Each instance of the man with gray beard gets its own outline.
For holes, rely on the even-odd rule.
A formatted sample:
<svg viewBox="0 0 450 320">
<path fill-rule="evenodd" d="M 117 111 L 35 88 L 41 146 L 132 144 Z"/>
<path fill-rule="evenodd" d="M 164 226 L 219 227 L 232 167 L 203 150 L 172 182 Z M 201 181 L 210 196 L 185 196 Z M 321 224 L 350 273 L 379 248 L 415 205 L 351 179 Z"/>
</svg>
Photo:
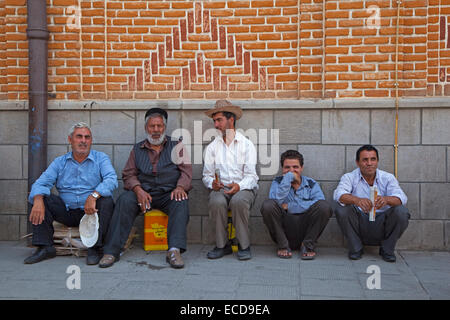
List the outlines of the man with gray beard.
<svg viewBox="0 0 450 320">
<path fill-rule="evenodd" d="M 158 108 L 152 108 L 145 113 L 145 128 L 147 135 L 147 139 L 134 145 L 122 174 L 125 192 L 118 198 L 106 239 L 106 244 L 104 248 L 104 255 L 98 266 L 104 268 L 109 267 L 120 259 L 120 250 L 124 246 L 137 216 L 144 213 L 151 208 L 159 209 L 168 215 L 168 225 L 167 229 L 169 249 L 165 260 L 174 268 L 184 268 L 184 263 L 180 255 L 186 250 L 186 230 L 189 217 L 188 192 L 191 188 L 192 172 L 192 166 L 187 156 L 187 152 L 183 145 L 180 141 L 172 141 L 171 137 L 165 135 L 168 115 L 165 110 Z"/>
</svg>

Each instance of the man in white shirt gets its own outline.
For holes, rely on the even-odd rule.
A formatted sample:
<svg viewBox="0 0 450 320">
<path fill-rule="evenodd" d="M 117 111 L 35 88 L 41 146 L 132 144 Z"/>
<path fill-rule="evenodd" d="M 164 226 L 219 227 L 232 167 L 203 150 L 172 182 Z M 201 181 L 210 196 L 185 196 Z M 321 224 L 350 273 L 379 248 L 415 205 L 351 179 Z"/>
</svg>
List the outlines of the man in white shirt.
<svg viewBox="0 0 450 320">
<path fill-rule="evenodd" d="M 206 111 L 205 114 L 213 119 L 215 128 L 221 133 L 206 147 L 203 172 L 203 183 L 210 190 L 209 201 L 209 215 L 215 220 L 216 232 L 216 247 L 207 254 L 208 259 L 216 259 L 232 253 L 232 247 L 228 240 L 228 210 L 232 210 L 232 222 L 236 230 L 236 237 L 239 243 L 237 257 L 241 260 L 247 260 L 251 258 L 249 231 L 248 226 L 250 210 L 254 202 L 256 196 L 258 177 L 256 173 L 256 149 L 252 142 L 235 129 L 235 122 L 242 117 L 242 109 L 226 100 L 218 100 L 213 109 Z"/>
<path fill-rule="evenodd" d="M 363 251 L 363 244 L 370 245 L 380 245 L 379 253 L 386 262 L 395 262 L 396 258 L 394 253 L 396 242 L 407 228 L 410 216 L 409 211 L 405 206 L 407 202 L 407 197 L 400 187 L 395 176 L 387 172 L 377 169 L 379 159 L 377 149 L 371 145 L 364 145 L 357 150 L 356 159 L 357 169 L 342 176 L 339 184 L 334 192 L 334 199 L 336 203 L 334 209 L 337 221 L 348 242 L 350 259 L 357 260 L 361 258 Z M 370 186 L 377 186 L 378 194 L 373 205 L 370 198 Z M 369 212 L 375 205 L 376 212 L 375 221 L 369 221 Z"/>
</svg>

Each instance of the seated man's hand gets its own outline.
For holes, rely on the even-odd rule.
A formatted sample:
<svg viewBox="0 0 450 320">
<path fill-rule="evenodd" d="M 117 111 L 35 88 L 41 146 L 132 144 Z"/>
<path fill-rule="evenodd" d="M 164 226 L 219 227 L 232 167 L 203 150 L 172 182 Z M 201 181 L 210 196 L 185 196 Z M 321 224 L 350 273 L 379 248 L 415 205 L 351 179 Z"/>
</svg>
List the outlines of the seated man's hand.
<svg viewBox="0 0 450 320">
<path fill-rule="evenodd" d="M 217 180 L 213 180 L 212 184 L 212 188 L 214 191 L 218 191 L 224 187 L 223 183 L 222 183 Z"/>
<path fill-rule="evenodd" d="M 232 183 L 226 186 L 230 189 L 226 191 L 223 192 L 226 194 L 228 194 L 233 195 L 239 191 L 240 191 L 240 187 L 239 184 L 235 183 Z"/>
<path fill-rule="evenodd" d="M 385 197 L 381 196 L 377 196 L 376 200 L 375 201 L 375 209 L 379 209 L 387 205 L 388 205 L 387 199 Z"/>
<path fill-rule="evenodd" d="M 364 198 L 359 198 L 356 202 L 355 204 L 362 209 L 363 212 L 368 213 L 372 208 L 372 203 L 370 199 Z"/>
<path fill-rule="evenodd" d="M 96 199 L 91 195 L 89 195 L 86 200 L 84 206 L 84 212 L 89 215 L 93 214 L 98 211 L 96 208 Z"/>
<path fill-rule="evenodd" d="M 138 205 L 141 211 L 142 212 L 146 212 L 146 210 L 151 208 L 151 204 L 152 198 L 149 193 L 147 193 L 141 186 L 137 186 L 132 190 L 135 192 L 137 199 Z"/>
<path fill-rule="evenodd" d="M 287 203 L 283 203 L 281 206 L 284 210 L 288 210 L 288 204 Z"/>
<path fill-rule="evenodd" d="M 42 223 L 44 219 L 45 215 L 45 206 L 42 197 L 37 197 L 37 195 L 34 199 L 34 203 L 29 217 L 29 221 L 34 225 L 38 225 Z"/>
<path fill-rule="evenodd" d="M 187 194 L 183 188 L 179 186 L 178 186 L 172 191 L 171 196 L 171 200 L 175 199 L 176 201 L 180 201 L 188 199 L 188 195 Z"/>
<path fill-rule="evenodd" d="M 294 178 L 295 179 L 291 182 L 300 184 L 300 177 L 298 173 L 297 172 L 293 172 Z"/>
</svg>

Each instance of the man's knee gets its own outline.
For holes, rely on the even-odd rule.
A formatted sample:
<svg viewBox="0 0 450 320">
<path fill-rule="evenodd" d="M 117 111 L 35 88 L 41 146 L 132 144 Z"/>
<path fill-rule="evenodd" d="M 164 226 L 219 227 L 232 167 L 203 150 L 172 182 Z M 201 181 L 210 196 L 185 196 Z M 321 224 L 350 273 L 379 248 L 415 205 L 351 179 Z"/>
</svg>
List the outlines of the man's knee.
<svg viewBox="0 0 450 320">
<path fill-rule="evenodd" d="M 338 202 L 334 201 L 332 205 L 332 209 L 337 219 L 347 219 L 351 210 L 351 206 L 349 205 L 341 206 Z"/>
<path fill-rule="evenodd" d="M 96 203 L 97 209 L 106 211 L 111 212 L 113 211 L 114 206 L 114 202 L 112 197 L 102 197 L 97 200 L 97 205 Z"/>
<path fill-rule="evenodd" d="M 328 201 L 324 200 L 319 200 L 313 205 L 315 205 L 320 213 L 329 217 L 331 217 L 333 212 L 331 206 Z"/>
<path fill-rule="evenodd" d="M 170 210 L 175 213 L 189 214 L 189 204 L 188 199 L 186 199 L 184 200 L 179 201 L 173 200 L 171 201 L 171 205 L 169 210 Z"/>
<path fill-rule="evenodd" d="M 137 205 L 137 198 L 134 192 L 129 190 L 122 193 L 117 200 L 117 204 L 124 205 L 130 205 L 132 204 Z"/>
<path fill-rule="evenodd" d="M 409 210 L 403 205 L 400 205 L 393 207 L 393 211 L 392 214 L 395 215 L 396 220 L 402 223 L 406 223 L 409 221 L 410 215 Z"/>
<path fill-rule="evenodd" d="M 208 203 L 210 208 L 217 207 L 227 207 L 227 201 L 224 195 L 219 192 L 213 191 L 210 194 L 209 199 L 209 203 Z"/>
<path fill-rule="evenodd" d="M 275 200 L 271 199 L 266 199 L 263 203 L 261 207 L 260 211 L 262 215 L 268 214 L 277 209 L 278 205 L 278 204 Z"/>
<path fill-rule="evenodd" d="M 236 194 L 231 198 L 230 203 L 230 210 L 235 211 L 246 211 L 250 210 L 251 204 L 248 199 L 247 199 L 243 197 L 237 196 L 237 194 Z"/>
</svg>

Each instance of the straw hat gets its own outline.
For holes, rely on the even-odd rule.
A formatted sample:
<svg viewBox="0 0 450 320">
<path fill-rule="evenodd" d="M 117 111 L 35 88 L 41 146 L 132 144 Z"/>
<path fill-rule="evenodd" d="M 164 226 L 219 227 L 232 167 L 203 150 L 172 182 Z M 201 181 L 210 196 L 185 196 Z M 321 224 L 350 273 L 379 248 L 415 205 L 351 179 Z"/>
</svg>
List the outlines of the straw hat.
<svg viewBox="0 0 450 320">
<path fill-rule="evenodd" d="M 97 213 L 89 215 L 85 214 L 80 221 L 79 228 L 80 237 L 84 245 L 88 248 L 94 246 L 97 241 L 98 237 L 99 221 Z"/>
<path fill-rule="evenodd" d="M 242 115 L 242 109 L 238 106 L 234 105 L 230 102 L 227 100 L 217 100 L 213 108 L 205 112 L 205 113 L 208 117 L 212 118 L 213 114 L 217 113 L 218 112 L 230 112 L 236 115 L 236 120 L 240 119 Z"/>
</svg>

